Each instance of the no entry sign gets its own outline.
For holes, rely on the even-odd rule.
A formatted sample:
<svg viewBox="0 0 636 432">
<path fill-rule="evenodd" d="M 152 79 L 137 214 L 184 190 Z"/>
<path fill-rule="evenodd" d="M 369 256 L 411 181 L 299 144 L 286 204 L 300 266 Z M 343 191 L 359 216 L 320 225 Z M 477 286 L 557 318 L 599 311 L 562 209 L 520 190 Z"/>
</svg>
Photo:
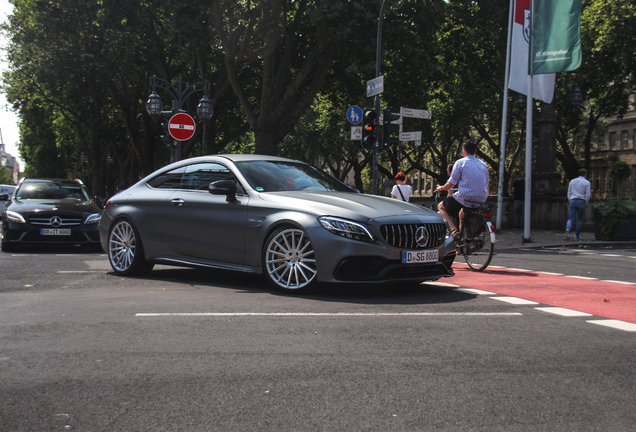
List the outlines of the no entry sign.
<svg viewBox="0 0 636 432">
<path fill-rule="evenodd" d="M 170 134 L 175 140 L 180 141 L 185 141 L 191 138 L 194 134 L 196 129 L 194 119 L 190 115 L 183 113 L 178 113 L 173 116 L 169 121 L 168 126 L 168 130 Z"/>
</svg>

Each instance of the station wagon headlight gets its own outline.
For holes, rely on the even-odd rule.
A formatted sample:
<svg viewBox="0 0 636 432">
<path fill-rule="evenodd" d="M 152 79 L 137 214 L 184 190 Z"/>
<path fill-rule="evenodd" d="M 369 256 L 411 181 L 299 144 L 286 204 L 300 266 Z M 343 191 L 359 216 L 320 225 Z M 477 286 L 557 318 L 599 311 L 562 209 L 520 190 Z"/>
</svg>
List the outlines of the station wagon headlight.
<svg viewBox="0 0 636 432">
<path fill-rule="evenodd" d="M 317 219 L 323 227 L 332 233 L 346 238 L 363 241 L 371 242 L 375 240 L 374 238 L 367 228 L 361 224 L 351 221 L 335 217 L 326 216 L 322 216 Z"/>
<path fill-rule="evenodd" d="M 99 223 L 99 222 L 101 218 L 101 214 L 97 213 L 88 216 L 85 222 L 86 225 L 91 224 Z"/>
<path fill-rule="evenodd" d="M 6 217 L 8 221 L 19 223 L 26 223 L 25 218 L 24 220 L 23 216 L 18 213 L 11 211 L 6 210 Z"/>
</svg>

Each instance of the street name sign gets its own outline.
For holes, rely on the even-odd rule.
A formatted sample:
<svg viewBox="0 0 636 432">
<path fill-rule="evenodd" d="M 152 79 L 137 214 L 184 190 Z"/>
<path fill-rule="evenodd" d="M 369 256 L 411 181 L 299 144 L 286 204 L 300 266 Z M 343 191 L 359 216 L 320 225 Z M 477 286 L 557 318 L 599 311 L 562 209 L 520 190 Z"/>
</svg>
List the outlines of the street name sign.
<svg viewBox="0 0 636 432">
<path fill-rule="evenodd" d="M 176 113 L 169 121 L 168 126 L 168 130 L 170 134 L 175 140 L 180 141 L 185 141 L 189 139 L 194 135 L 196 128 L 194 120 L 189 114 L 183 113 Z"/>
<path fill-rule="evenodd" d="M 383 92 L 384 82 L 384 78 L 385 77 L 381 76 L 368 81 L 367 82 L 367 87 L 366 85 L 367 93 L 367 97 L 373 96 L 379 94 Z"/>
<path fill-rule="evenodd" d="M 413 109 L 407 108 L 403 108 L 402 116 L 407 117 L 423 119 L 430 119 L 431 117 L 431 113 L 429 110 Z"/>
<path fill-rule="evenodd" d="M 421 130 L 416 132 L 404 132 L 400 133 L 400 141 L 421 141 L 422 134 Z"/>
</svg>

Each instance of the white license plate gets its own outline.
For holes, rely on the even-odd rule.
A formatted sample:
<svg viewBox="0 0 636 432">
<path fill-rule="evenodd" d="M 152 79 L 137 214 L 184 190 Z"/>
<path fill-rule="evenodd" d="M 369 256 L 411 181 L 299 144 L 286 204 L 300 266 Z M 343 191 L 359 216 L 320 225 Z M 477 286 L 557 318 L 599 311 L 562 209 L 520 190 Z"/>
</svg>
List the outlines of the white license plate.
<svg viewBox="0 0 636 432">
<path fill-rule="evenodd" d="M 417 251 L 402 251 L 402 263 L 406 264 L 417 263 L 437 262 L 439 259 L 439 252 L 436 248 L 431 250 Z"/>
<path fill-rule="evenodd" d="M 71 235 L 71 229 L 41 229 L 40 232 L 41 235 Z"/>
</svg>

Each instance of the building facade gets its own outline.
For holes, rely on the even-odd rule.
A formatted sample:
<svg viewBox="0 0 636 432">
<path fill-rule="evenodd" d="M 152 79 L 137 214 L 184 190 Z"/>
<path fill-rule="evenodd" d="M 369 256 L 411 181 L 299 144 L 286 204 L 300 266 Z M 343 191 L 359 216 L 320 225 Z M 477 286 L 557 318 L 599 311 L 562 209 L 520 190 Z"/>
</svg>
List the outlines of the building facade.
<svg viewBox="0 0 636 432">
<path fill-rule="evenodd" d="M 636 93 L 630 97 L 630 109 L 623 118 L 603 119 L 607 126 L 602 140 L 597 143 L 591 154 L 591 171 L 588 175 L 592 188 L 593 197 L 605 198 L 617 196 L 619 192 L 622 198 L 636 199 Z M 611 167 L 618 161 L 623 161 L 630 165 L 632 170 L 631 176 L 619 185 L 615 184 L 610 175 Z"/>
</svg>

